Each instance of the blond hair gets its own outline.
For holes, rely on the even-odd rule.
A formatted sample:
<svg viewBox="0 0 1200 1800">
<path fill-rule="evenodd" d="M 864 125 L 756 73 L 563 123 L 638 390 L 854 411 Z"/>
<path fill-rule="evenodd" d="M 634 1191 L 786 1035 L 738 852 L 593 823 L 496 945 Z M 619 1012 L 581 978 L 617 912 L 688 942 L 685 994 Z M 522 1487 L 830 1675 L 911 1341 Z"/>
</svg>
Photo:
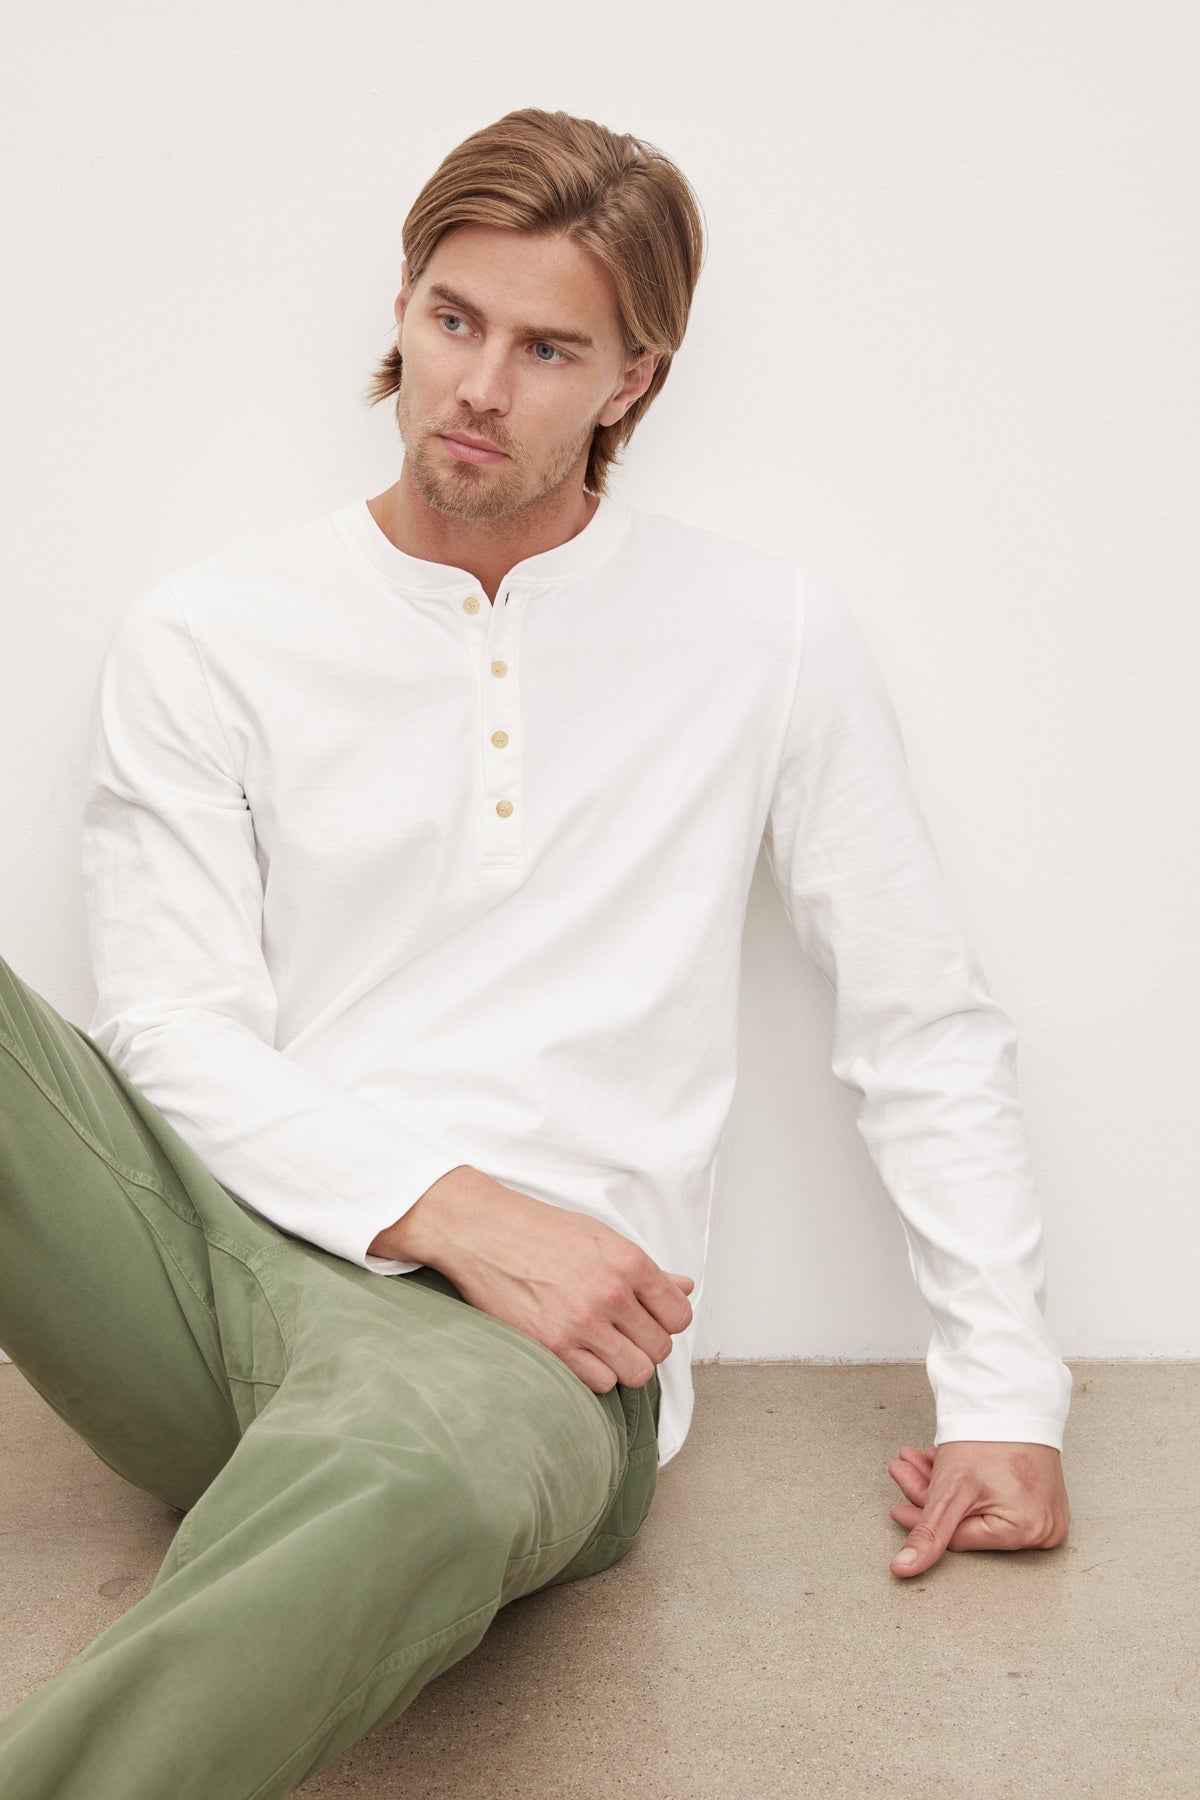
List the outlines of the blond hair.
<svg viewBox="0 0 1200 1800">
<path fill-rule="evenodd" d="M 413 282 L 419 277 L 444 234 L 463 225 L 482 225 L 548 235 L 565 234 L 596 257 L 612 278 L 628 359 L 635 360 L 647 350 L 661 354 L 649 385 L 615 424 L 595 428 L 584 483 L 595 494 L 605 493 L 607 474 L 665 381 L 674 354 L 684 338 L 691 302 L 704 257 L 704 233 L 700 204 L 682 172 L 654 145 L 566 113 L 527 108 L 515 111 L 475 133 L 450 152 L 419 193 L 404 222 L 402 242 Z M 402 368 L 400 350 L 395 342 L 379 362 L 364 396 L 370 406 L 400 391 Z"/>
</svg>

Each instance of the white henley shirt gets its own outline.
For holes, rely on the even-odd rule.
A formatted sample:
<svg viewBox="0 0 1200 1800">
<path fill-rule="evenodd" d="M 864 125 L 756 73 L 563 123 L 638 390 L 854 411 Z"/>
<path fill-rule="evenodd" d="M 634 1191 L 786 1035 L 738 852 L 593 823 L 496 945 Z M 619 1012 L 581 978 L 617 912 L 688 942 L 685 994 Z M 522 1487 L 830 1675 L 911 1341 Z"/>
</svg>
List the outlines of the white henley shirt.
<svg viewBox="0 0 1200 1800">
<path fill-rule="evenodd" d="M 936 1440 L 971 1438 L 1061 1444 L 1072 1381 L 1043 1320 L 1043 1238 L 1017 1087 L 1015 1033 L 964 939 L 909 775 L 897 717 L 856 619 L 829 584 L 796 563 L 606 498 L 579 535 L 512 568 L 492 604 L 474 576 L 396 549 L 361 500 L 172 573 L 127 607 L 108 641 L 95 697 L 82 847 L 88 929 L 98 996 L 88 1033 L 162 1112 L 234 1200 L 292 1234 L 386 1277 L 418 1266 L 369 1256 L 365 1247 L 444 1173 L 464 1162 L 536 1198 L 594 1216 L 642 1246 L 661 1266 L 702 1277 L 715 1162 L 734 1088 L 741 942 L 749 888 L 761 845 L 801 945 L 836 994 L 832 1071 L 859 1096 L 858 1128 L 901 1219 L 914 1277 L 935 1321 L 926 1363 L 937 1406 Z M 692 1409 L 689 1330 L 662 1367 L 661 1461 L 683 1444 Z"/>
</svg>

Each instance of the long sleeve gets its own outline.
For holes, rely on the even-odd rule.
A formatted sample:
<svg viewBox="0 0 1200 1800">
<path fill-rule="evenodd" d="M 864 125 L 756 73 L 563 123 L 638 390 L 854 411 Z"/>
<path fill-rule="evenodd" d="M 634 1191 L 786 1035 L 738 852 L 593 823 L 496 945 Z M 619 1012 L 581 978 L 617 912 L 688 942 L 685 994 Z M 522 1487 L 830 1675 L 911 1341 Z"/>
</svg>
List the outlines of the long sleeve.
<svg viewBox="0 0 1200 1800">
<path fill-rule="evenodd" d="M 81 835 L 85 901 L 97 1001 L 88 1034 L 157 1107 L 228 1192 L 284 1230 L 376 1273 L 403 1273 L 418 1265 L 367 1255 L 367 1244 L 461 1159 L 378 1108 L 351 1096 L 274 1048 L 277 1000 L 262 949 L 263 890 L 251 810 L 221 726 L 189 627 L 169 581 L 144 593 L 121 617 L 105 652 L 92 713 L 90 761 Z"/>
<path fill-rule="evenodd" d="M 1061 1448 L 1072 1382 L 1045 1324 L 1042 1228 L 1017 1088 L 1015 1027 L 987 990 L 982 970 L 962 934 L 925 819 L 911 788 L 900 726 L 876 665 L 853 614 L 827 584 L 804 572 L 801 655 L 788 731 L 764 839 L 770 867 L 801 946 L 835 993 L 833 1074 L 860 1097 L 857 1127 L 900 1216 L 913 1275 L 935 1321 L 926 1363 L 937 1406 L 937 1442 L 957 1438 L 1039 1442 Z"/>
</svg>

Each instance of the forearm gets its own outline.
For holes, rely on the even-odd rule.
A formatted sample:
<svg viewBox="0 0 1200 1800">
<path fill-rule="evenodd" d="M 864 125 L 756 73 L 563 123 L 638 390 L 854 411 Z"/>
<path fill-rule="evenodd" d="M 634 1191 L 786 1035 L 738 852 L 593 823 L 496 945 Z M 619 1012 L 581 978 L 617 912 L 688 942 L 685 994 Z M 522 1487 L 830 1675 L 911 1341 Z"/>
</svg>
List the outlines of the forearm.
<svg viewBox="0 0 1200 1800">
<path fill-rule="evenodd" d="M 964 984 L 959 1010 L 911 1007 L 905 1031 L 898 1026 L 899 1003 L 891 1014 L 893 1035 L 869 1031 L 860 1017 L 843 1029 L 841 1005 L 834 1070 L 862 1094 L 857 1127 L 899 1212 L 914 1276 L 935 1320 L 927 1364 L 938 1407 L 937 1443 L 949 1438 L 1036 1441 L 1060 1447 L 1071 1384 L 1043 1312 L 1045 1281 L 1042 1212 L 1035 1186 L 1016 1080 L 1016 1039 L 1011 1021 L 978 980 Z"/>
</svg>

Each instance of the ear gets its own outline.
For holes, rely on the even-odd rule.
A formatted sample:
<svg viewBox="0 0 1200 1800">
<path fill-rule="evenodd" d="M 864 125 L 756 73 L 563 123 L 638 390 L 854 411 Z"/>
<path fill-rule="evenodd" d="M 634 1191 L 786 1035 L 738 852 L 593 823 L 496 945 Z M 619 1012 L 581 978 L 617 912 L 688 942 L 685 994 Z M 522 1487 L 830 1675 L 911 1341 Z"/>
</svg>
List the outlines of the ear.
<svg viewBox="0 0 1200 1800">
<path fill-rule="evenodd" d="M 645 351 L 626 371 L 622 384 L 614 394 L 599 416 L 597 423 L 601 426 L 613 425 L 622 418 L 629 408 L 646 390 L 661 359 L 661 352 Z"/>
<path fill-rule="evenodd" d="M 412 293 L 412 280 L 409 262 L 405 259 L 402 263 L 402 283 L 400 291 L 397 295 L 394 304 L 394 313 L 398 335 L 401 330 L 406 309 Z"/>
</svg>

